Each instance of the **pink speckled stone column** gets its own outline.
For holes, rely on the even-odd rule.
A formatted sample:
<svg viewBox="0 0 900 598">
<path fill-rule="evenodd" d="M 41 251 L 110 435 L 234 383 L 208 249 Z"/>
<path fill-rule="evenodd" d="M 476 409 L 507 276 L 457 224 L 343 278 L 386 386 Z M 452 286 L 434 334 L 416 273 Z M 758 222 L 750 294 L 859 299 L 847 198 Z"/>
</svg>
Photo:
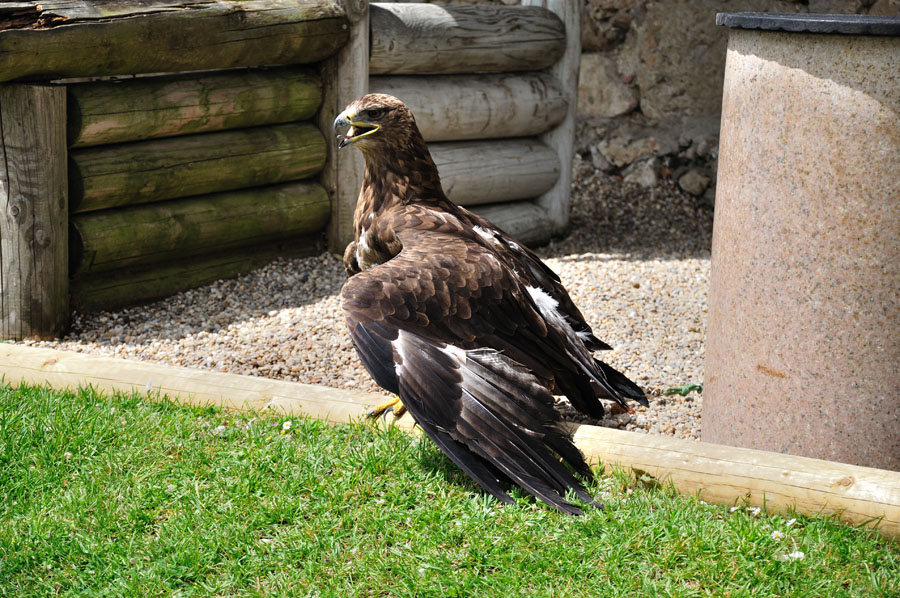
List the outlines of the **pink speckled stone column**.
<svg viewBox="0 0 900 598">
<path fill-rule="evenodd" d="M 730 31 L 724 89 L 713 243 L 702 440 L 900 471 L 900 37 L 791 33 L 734 29 Z"/>
</svg>

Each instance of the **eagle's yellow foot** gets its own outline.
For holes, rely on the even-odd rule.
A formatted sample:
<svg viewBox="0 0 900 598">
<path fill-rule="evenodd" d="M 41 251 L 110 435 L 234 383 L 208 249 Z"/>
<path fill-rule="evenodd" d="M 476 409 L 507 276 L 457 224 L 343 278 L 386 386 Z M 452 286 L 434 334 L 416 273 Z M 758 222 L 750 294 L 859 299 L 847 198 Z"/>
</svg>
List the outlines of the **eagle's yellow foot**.
<svg viewBox="0 0 900 598">
<path fill-rule="evenodd" d="M 406 408 L 398 396 L 388 401 L 375 407 L 367 413 L 367 417 L 374 419 L 380 417 L 389 410 L 392 410 L 395 418 L 399 418 L 406 412 Z"/>
</svg>

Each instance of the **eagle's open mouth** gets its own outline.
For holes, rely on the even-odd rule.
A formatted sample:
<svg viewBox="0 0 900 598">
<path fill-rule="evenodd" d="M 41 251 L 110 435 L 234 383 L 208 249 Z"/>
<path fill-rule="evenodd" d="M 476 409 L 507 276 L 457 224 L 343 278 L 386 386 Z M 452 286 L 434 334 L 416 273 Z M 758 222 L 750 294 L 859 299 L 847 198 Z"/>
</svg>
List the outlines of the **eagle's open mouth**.
<svg viewBox="0 0 900 598">
<path fill-rule="evenodd" d="M 336 133 L 339 128 L 345 127 L 349 125 L 339 144 L 339 149 L 378 130 L 379 126 L 375 124 L 347 119 L 343 119 L 339 116 L 339 120 L 335 124 Z"/>
<path fill-rule="evenodd" d="M 379 127 L 375 126 L 366 124 L 354 123 L 348 131 L 345 139 L 357 138 L 365 135 L 368 133 L 375 131 Z"/>
</svg>

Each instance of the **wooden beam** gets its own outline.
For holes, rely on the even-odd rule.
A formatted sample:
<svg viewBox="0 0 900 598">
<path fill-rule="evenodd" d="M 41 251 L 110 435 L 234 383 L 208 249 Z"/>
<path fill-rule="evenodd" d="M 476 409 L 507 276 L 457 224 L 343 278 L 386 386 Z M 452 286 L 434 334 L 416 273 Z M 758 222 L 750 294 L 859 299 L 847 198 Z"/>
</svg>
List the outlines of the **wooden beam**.
<svg viewBox="0 0 900 598">
<path fill-rule="evenodd" d="M 68 198 L 66 178 L 65 119 L 65 88 L 37 85 L 0 84 L 0 339 L 51 338 L 64 332 L 68 326 Z"/>
<path fill-rule="evenodd" d="M 114 309 L 157 300 L 222 279 L 233 278 L 265 265 L 278 258 L 290 258 L 320 254 L 324 247 L 324 237 L 320 232 L 253 246 L 221 251 L 147 266 L 77 275 L 71 280 L 71 308 L 83 312 Z"/>
<path fill-rule="evenodd" d="M 332 131 L 334 119 L 345 107 L 368 91 L 369 77 L 369 0 L 341 0 L 349 22 L 348 40 L 338 53 L 322 64 L 321 72 L 325 93 L 317 121 L 326 138 L 327 158 L 320 180 L 330 194 L 332 204 L 328 235 L 329 250 L 334 253 L 342 254 L 346 246 L 353 238 L 353 215 L 363 178 L 364 166 L 361 153 L 350 147 L 338 152 L 337 141 Z"/>
<path fill-rule="evenodd" d="M 393 95 L 403 100 L 413 113 L 418 126 L 426 141 L 470 140 L 532 136 L 546 132 L 564 119 L 569 111 L 566 97 L 551 75 L 531 72 L 518 74 L 415 76 L 374 76 L 370 78 L 370 91 Z"/>
<path fill-rule="evenodd" d="M 451 6 L 422 3 L 373 3 L 371 10 L 371 58 L 369 69 L 372 74 L 429 74 L 503 72 L 541 70 L 554 64 L 566 50 L 565 28 L 559 18 L 550 11 L 539 7 L 499 6 L 491 5 Z"/>
<path fill-rule="evenodd" d="M 124 80 L 68 84 L 68 141 L 70 148 L 127 142 L 156 138 L 306 120 L 312 118 L 318 110 L 322 95 L 322 81 L 310 68 L 281 68 L 265 70 L 249 70 L 139 78 Z"/>
<path fill-rule="evenodd" d="M 79 149 L 70 151 L 69 184 L 71 211 L 75 213 L 277 183 L 314 176 L 322 169 L 325 161 L 325 140 L 318 128 L 310 123 L 291 123 L 130 143 Z"/>
<path fill-rule="evenodd" d="M 319 183 L 302 181 L 284 184 L 252 188 L 108 210 L 73 215 L 71 220 L 72 248 L 70 252 L 71 273 L 97 272 L 164 262 L 241 247 L 251 248 L 261 243 L 323 231 L 329 216 L 329 200 L 324 188 Z"/>
<path fill-rule="evenodd" d="M 0 21 L 0 80 L 103 76 L 124 74 L 192 71 L 281 64 L 315 63 L 336 52 L 347 39 L 346 19 L 339 5 L 329 1 L 298 2 L 294 0 L 147 0 L 140 2 L 121 2 L 57 0 L 40 0 L 31 3 L 35 9 L 26 15 Z"/>
<path fill-rule="evenodd" d="M 745 503 L 766 508 L 769 512 L 786 512 L 793 508 L 806 515 L 834 514 L 846 523 L 873 526 L 887 536 L 900 537 L 900 473 L 781 454 L 581 425 L 573 426 L 575 442 L 590 461 L 632 469 L 652 476 L 663 483 L 671 482 L 680 493 L 728 505 Z M 157 393 L 194 404 L 310 416 L 338 424 L 363 418 L 366 411 L 382 400 L 384 396 L 274 380 L 8 344 L 0 344 L 0 373 L 8 383 L 48 384 L 58 388 L 74 388 L 88 384 L 102 391 Z M 395 423 L 405 429 L 412 429 L 413 421 L 406 415 Z"/>
<path fill-rule="evenodd" d="M 582 2 L 578 0 L 522 0 L 523 5 L 544 7 L 554 12 L 562 20 L 566 34 L 566 43 L 565 50 L 558 61 L 548 71 L 559 83 L 568 99 L 568 113 L 558 126 L 541 136 L 541 140 L 556 151 L 558 158 L 563 166 L 561 174 L 554 187 L 535 200 L 545 210 L 552 225 L 554 234 L 562 234 L 568 226 L 570 201 L 569 194 L 572 181 L 572 167 L 574 155 L 574 140 L 577 105 L 578 80 L 581 50 L 581 18 Z"/>
<path fill-rule="evenodd" d="M 440 175 L 444 191 L 452 201 L 465 206 L 532 198 L 553 187 L 560 175 L 560 164 L 553 150 L 534 138 L 482 141 L 439 142 L 428 145 Z"/>
<path fill-rule="evenodd" d="M 835 515 L 842 521 L 856 525 L 877 526 L 882 533 L 900 538 L 900 472 L 883 470 L 784 454 L 589 426 L 578 426 L 574 432 L 575 444 L 587 455 L 606 464 L 619 465 L 646 473 L 662 482 L 671 481 L 679 493 L 722 504 L 740 504 L 744 501 L 753 506 L 765 507 L 768 512 L 788 513 L 793 508 L 806 515 Z"/>
</svg>

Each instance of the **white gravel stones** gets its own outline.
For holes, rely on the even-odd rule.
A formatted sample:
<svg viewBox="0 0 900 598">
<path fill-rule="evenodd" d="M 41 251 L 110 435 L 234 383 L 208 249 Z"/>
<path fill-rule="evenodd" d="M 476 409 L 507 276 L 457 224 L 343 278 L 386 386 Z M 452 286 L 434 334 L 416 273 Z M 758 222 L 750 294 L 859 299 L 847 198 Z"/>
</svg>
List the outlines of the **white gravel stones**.
<svg viewBox="0 0 900 598">
<path fill-rule="evenodd" d="M 687 396 L 661 396 L 664 388 L 702 381 L 712 212 L 667 180 L 652 190 L 626 184 L 576 159 L 576 181 L 573 186 L 572 233 L 538 252 L 561 277 L 598 336 L 615 348 L 600 357 L 627 374 L 651 394 L 651 408 L 637 407 L 631 414 L 613 410 L 600 425 L 687 438 L 699 438 L 701 399 L 695 392 Z M 355 355 L 340 312 L 339 292 L 345 278 L 339 257 L 326 254 L 308 258 L 276 261 L 239 279 L 221 281 L 148 305 L 111 312 L 75 314 L 71 332 L 64 339 L 26 344 L 337 387 L 379 391 Z"/>
</svg>

